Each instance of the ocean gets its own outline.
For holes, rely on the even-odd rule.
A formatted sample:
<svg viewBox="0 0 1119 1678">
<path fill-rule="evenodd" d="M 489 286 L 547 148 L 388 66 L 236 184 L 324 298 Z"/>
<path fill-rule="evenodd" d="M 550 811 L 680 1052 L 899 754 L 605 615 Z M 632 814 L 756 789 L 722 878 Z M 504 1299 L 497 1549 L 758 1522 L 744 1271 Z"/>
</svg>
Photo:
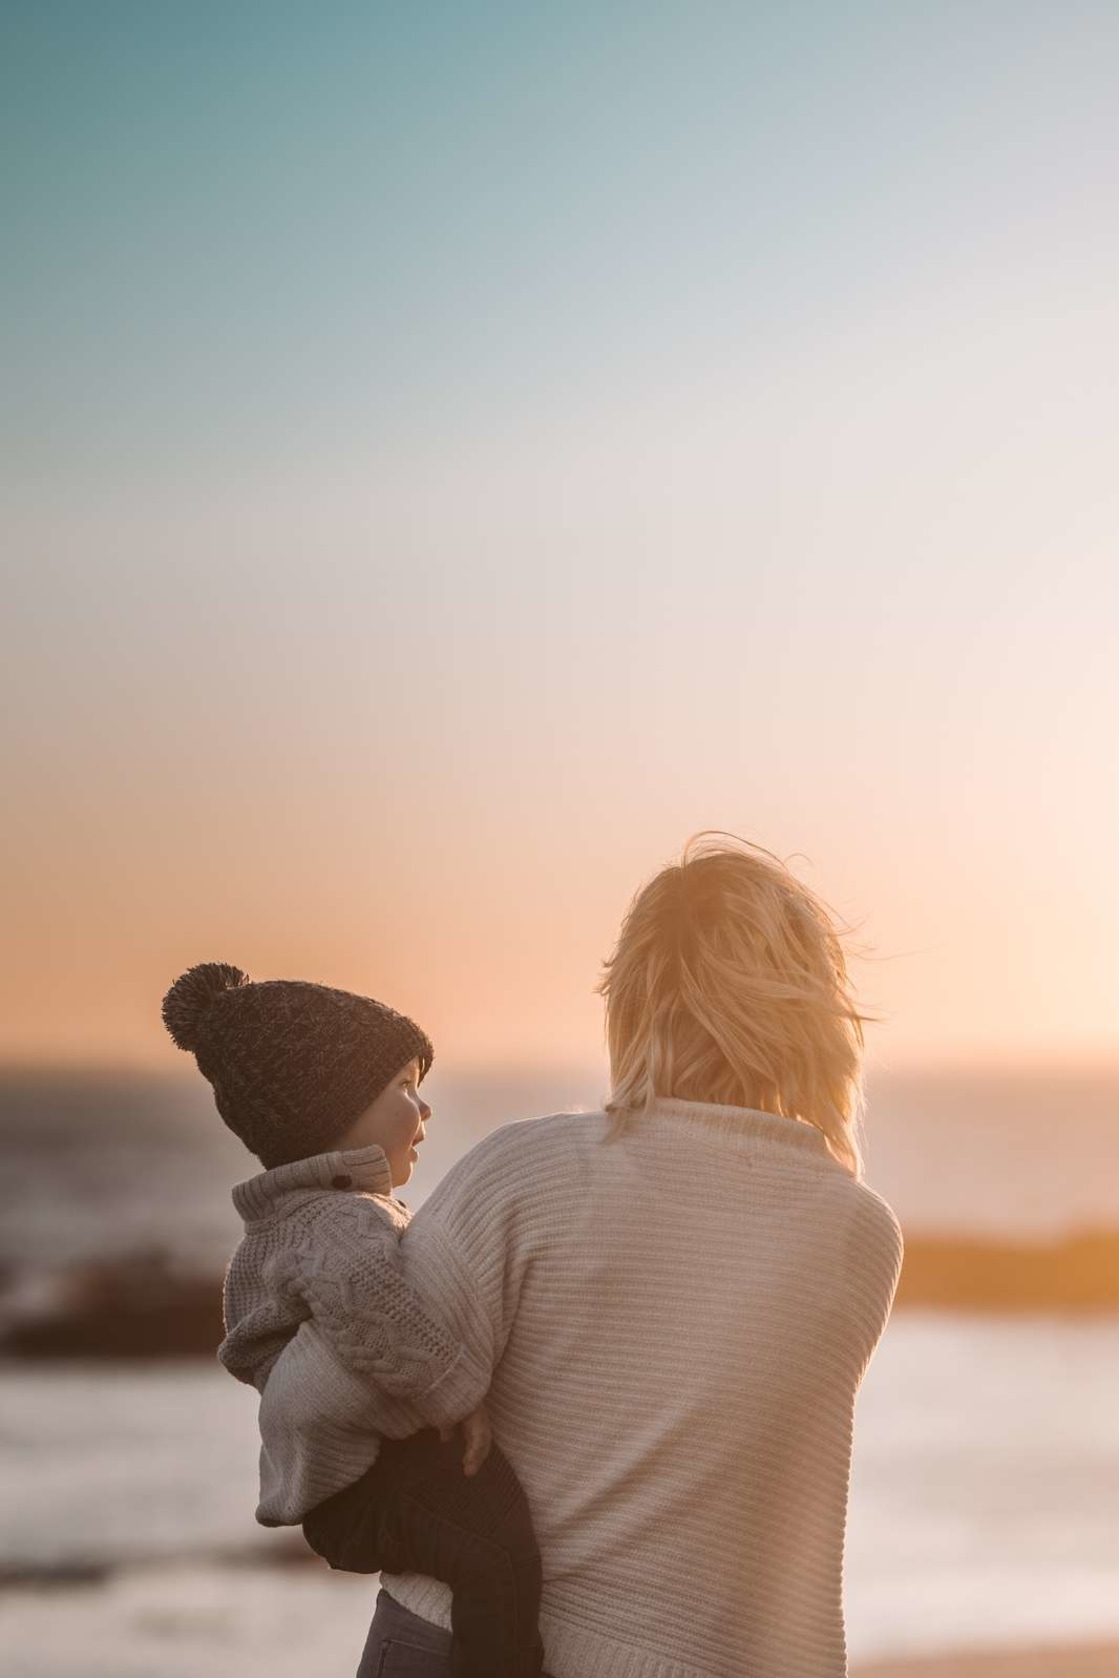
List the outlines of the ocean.
<svg viewBox="0 0 1119 1678">
<path fill-rule="evenodd" d="M 255 1397 L 206 1359 L 167 1363 L 0 1363 L 0 1636 L 7 1678 L 272 1678 L 354 1670 L 375 1586 L 298 1562 L 292 1536 L 255 1527 Z M 990 1316 L 908 1311 L 895 1314 L 860 1395 L 847 1562 L 848 1623 L 852 1657 L 1119 1635 L 1119 1317 Z M 199 1080 L 8 1075 L 0 1087 L 0 1269 L 10 1298 L 31 1299 L 55 1271 L 114 1254 L 161 1250 L 185 1267 L 220 1268 L 238 1234 L 227 1190 L 255 1164 L 219 1123 Z M 867 1178 L 893 1203 L 907 1231 L 1048 1237 L 1080 1228 L 1119 1229 L 1119 1075 L 1102 1073 L 881 1077 L 870 1089 Z M 408 1199 L 418 1205 L 454 1158 L 499 1122 L 600 1103 L 602 1072 L 562 1070 L 533 1075 L 485 1074 L 430 1080 L 435 1117 Z"/>
</svg>

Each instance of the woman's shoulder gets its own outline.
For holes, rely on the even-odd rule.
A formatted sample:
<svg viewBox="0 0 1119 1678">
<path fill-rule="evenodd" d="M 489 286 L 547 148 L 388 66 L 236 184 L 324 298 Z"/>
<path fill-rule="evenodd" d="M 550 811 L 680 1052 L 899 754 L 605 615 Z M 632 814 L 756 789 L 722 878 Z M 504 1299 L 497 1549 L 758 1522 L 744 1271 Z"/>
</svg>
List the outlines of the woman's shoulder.
<svg viewBox="0 0 1119 1678">
<path fill-rule="evenodd" d="M 576 1111 L 514 1121 L 500 1126 L 469 1150 L 460 1162 L 460 1168 L 475 1172 L 513 1172 L 527 1168 L 547 1170 L 569 1168 L 607 1134 L 610 1122 L 603 1112 Z"/>
<path fill-rule="evenodd" d="M 591 1174 L 594 1148 L 607 1132 L 610 1124 L 604 1113 L 574 1112 L 516 1121 L 500 1126 L 477 1143 L 452 1166 L 419 1214 L 423 1217 L 471 1202 L 476 1212 L 500 1213 L 524 1206 L 530 1198 L 538 1210 L 557 1196 L 575 1191 Z"/>
<path fill-rule="evenodd" d="M 852 1279 L 875 1295 L 882 1294 L 889 1300 L 895 1292 L 903 1259 L 904 1245 L 901 1227 L 893 1210 L 884 1198 L 863 1181 L 851 1181 L 851 1210 L 846 1243 L 847 1268 Z"/>
<path fill-rule="evenodd" d="M 852 1180 L 854 1220 L 860 1229 L 867 1232 L 874 1232 L 879 1239 L 892 1246 L 902 1247 L 902 1232 L 898 1218 L 887 1200 L 863 1180 Z"/>
<path fill-rule="evenodd" d="M 445 1242 L 460 1253 L 526 1252 L 550 1238 L 569 1221 L 573 1204 L 591 1181 L 593 1139 L 604 1132 L 607 1122 L 602 1114 L 573 1113 L 508 1123 L 488 1134 L 453 1165 L 416 1214 L 406 1239 L 414 1246 Z"/>
</svg>

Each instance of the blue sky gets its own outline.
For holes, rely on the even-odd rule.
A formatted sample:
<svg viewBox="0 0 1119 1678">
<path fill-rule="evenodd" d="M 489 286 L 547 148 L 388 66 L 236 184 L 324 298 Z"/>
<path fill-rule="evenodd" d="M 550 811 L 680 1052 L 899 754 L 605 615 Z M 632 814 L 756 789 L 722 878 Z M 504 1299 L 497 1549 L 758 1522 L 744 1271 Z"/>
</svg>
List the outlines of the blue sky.
<svg viewBox="0 0 1119 1678">
<path fill-rule="evenodd" d="M 1014 311 L 1085 258 L 1114 257 L 1114 62 L 1119 20 L 1108 5 L 918 4 L 493 6 L 48 4 L 5 8 L 16 297 L 24 306 L 16 360 L 29 385 L 19 434 L 33 464 L 180 463 L 184 448 L 214 462 L 337 453 L 479 425 L 695 378 L 830 341 L 925 299 L 958 297 L 974 319 L 986 278 Z"/>
</svg>

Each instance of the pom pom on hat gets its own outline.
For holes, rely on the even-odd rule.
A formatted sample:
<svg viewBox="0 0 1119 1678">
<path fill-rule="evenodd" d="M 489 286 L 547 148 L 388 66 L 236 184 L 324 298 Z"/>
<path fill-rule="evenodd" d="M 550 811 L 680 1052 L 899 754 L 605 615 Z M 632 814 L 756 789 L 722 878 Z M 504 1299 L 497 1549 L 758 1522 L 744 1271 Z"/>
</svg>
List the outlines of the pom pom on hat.
<svg viewBox="0 0 1119 1678">
<path fill-rule="evenodd" d="M 227 992 L 236 990 L 251 983 L 248 976 L 235 966 L 223 963 L 204 963 L 193 967 L 177 979 L 164 998 L 162 1006 L 163 1021 L 176 1046 L 185 1051 L 197 1051 L 205 1019 L 217 998 Z"/>
</svg>

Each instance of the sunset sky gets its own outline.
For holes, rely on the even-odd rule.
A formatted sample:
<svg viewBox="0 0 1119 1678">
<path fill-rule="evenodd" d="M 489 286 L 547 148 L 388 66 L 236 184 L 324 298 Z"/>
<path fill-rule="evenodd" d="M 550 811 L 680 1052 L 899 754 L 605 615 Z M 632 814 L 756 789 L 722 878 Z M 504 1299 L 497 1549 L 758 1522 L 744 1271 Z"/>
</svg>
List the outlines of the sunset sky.
<svg viewBox="0 0 1119 1678">
<path fill-rule="evenodd" d="M 786 4 L 425 4 L 28 0 L 3 7 L 5 598 L 0 676 L 5 741 L 0 1059 L 173 1065 L 157 1014 L 163 989 L 186 965 L 208 959 L 365 990 L 417 1015 L 450 1063 L 594 1060 L 600 1051 L 599 969 L 632 891 L 699 828 L 728 828 L 784 854 L 858 932 L 858 980 L 882 1063 L 1119 1055 L 1119 657 L 1119 8 L 1102 0 L 793 0 Z"/>
</svg>

